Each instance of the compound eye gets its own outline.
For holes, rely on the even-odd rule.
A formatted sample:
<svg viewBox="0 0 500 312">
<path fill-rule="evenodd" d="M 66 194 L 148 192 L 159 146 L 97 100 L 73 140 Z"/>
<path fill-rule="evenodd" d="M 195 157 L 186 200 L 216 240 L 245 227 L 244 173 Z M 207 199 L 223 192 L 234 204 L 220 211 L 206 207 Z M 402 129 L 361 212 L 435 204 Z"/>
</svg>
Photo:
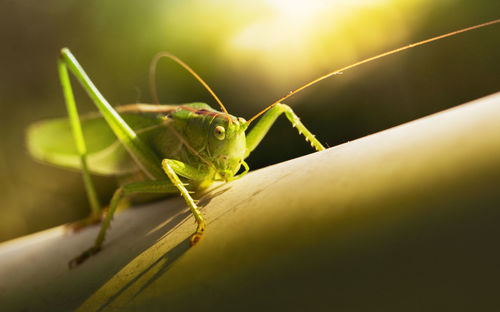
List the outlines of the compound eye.
<svg viewBox="0 0 500 312">
<path fill-rule="evenodd" d="M 223 140 L 225 137 L 225 128 L 222 126 L 216 126 L 214 130 L 214 134 L 217 139 L 219 140 Z"/>
</svg>

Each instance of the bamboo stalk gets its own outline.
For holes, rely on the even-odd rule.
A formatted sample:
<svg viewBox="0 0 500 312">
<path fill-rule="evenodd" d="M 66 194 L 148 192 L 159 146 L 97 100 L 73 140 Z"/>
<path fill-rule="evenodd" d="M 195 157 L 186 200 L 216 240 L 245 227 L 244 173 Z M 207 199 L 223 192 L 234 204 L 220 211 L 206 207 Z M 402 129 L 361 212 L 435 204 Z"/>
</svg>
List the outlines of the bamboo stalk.
<svg viewBox="0 0 500 312">
<path fill-rule="evenodd" d="M 155 204 L 149 209 L 136 209 L 118 215 L 102 252 L 77 269 L 69 271 L 63 263 L 90 242 L 96 230 L 92 229 L 73 236 L 63 237 L 58 234 L 35 245 L 29 245 L 37 236 L 0 246 L 0 286 L 10 299 L 6 307 L 46 310 L 58 307 L 75 308 L 82 303 L 79 310 L 153 310 L 186 311 L 197 310 L 238 311 L 271 310 L 298 311 L 339 310 L 423 311 L 436 310 L 485 310 L 497 303 L 497 282 L 500 278 L 500 255 L 496 249 L 500 232 L 500 92 L 485 98 L 351 142 L 253 172 L 241 179 L 219 187 L 201 199 L 202 210 L 208 222 L 207 232 L 199 244 L 190 249 L 188 239 L 196 227 L 177 198 Z"/>
</svg>

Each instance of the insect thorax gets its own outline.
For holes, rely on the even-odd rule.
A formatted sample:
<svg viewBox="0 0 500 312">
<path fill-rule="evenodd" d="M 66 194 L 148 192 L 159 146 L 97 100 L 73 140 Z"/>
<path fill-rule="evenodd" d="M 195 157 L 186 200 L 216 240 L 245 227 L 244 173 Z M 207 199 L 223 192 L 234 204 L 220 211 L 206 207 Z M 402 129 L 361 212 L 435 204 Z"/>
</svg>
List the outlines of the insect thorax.
<svg viewBox="0 0 500 312">
<path fill-rule="evenodd" d="M 162 159 L 166 158 L 180 161 L 197 169 L 199 176 L 199 182 L 203 185 L 207 181 L 232 178 L 238 171 L 244 158 L 246 147 L 246 140 L 245 135 L 246 121 L 231 116 L 231 124 L 223 113 L 210 109 L 194 109 L 190 106 L 184 105 L 177 110 L 164 116 L 165 121 L 161 130 L 156 132 L 155 137 L 152 141 L 154 148 Z"/>
</svg>

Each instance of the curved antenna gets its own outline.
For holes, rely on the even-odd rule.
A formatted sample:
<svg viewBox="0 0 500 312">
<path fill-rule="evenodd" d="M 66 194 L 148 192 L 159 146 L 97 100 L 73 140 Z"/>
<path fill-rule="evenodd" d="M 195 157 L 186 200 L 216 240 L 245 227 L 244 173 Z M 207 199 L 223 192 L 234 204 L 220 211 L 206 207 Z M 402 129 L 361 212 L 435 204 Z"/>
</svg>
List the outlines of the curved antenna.
<svg viewBox="0 0 500 312">
<path fill-rule="evenodd" d="M 198 80 L 213 97 L 217 102 L 220 106 L 225 114 L 228 120 L 229 124 L 232 124 L 231 119 L 226 109 L 220 100 L 204 80 L 192 69 L 185 63 L 174 55 L 168 52 L 158 52 L 154 57 L 151 63 L 150 68 L 149 81 L 150 79 L 150 89 L 153 100 L 155 104 L 159 104 L 158 98 L 157 96 L 155 79 L 156 71 L 157 64 L 160 58 L 166 57 L 174 61 L 185 69 Z"/>
<path fill-rule="evenodd" d="M 262 114 L 277 104 L 295 94 L 320 81 L 330 77 L 341 73 L 347 70 L 383 57 L 403 51 L 411 48 L 429 43 L 438 40 L 472 30 L 495 24 L 500 22 L 500 18 L 492 21 L 487 22 L 448 33 L 434 37 L 414 43 L 373 56 L 333 71 L 320 77 L 315 79 L 308 83 L 290 92 L 273 103 L 258 113 L 249 120 L 246 124 L 249 124 L 255 119 Z"/>
</svg>

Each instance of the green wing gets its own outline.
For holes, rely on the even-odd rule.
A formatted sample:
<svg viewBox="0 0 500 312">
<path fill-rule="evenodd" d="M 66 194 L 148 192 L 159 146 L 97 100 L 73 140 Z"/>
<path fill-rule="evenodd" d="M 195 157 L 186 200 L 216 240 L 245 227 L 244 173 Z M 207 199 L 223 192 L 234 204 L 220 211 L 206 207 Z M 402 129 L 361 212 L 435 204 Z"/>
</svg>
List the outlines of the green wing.
<svg viewBox="0 0 500 312">
<path fill-rule="evenodd" d="M 116 137 L 104 119 L 97 114 L 81 117 L 81 122 L 88 153 L 87 157 L 89 169 L 93 174 L 110 175 L 125 175 L 139 170 L 134 161 Z M 27 133 L 27 142 L 28 150 L 34 158 L 61 167 L 77 169 L 81 168 L 80 160 L 73 137 L 69 121 L 66 117 L 41 121 L 29 127 Z M 123 119 L 135 130 L 150 129 L 160 125 L 157 117 L 145 114 L 122 114 Z"/>
</svg>

